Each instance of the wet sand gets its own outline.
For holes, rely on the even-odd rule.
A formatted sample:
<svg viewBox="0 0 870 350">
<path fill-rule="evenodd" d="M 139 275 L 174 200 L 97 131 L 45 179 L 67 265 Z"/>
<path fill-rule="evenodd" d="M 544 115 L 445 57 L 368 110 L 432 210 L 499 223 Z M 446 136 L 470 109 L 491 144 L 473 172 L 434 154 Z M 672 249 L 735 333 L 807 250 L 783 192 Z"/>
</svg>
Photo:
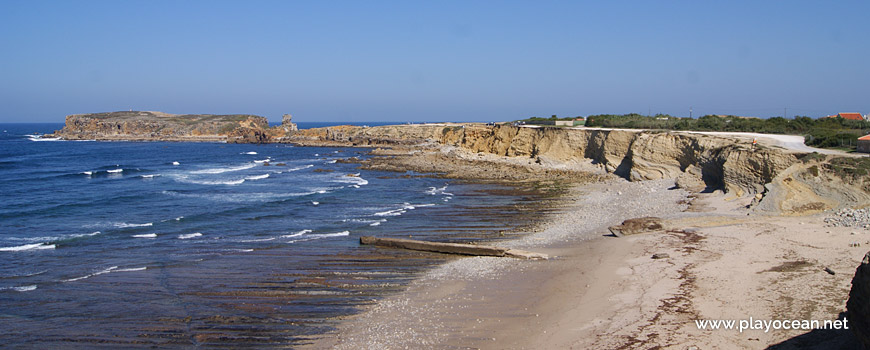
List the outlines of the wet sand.
<svg viewBox="0 0 870 350">
<path fill-rule="evenodd" d="M 837 319 L 844 310 L 852 276 L 870 243 L 870 235 L 864 229 L 824 227 L 824 214 L 804 217 L 749 215 L 745 206 L 751 199 L 722 194 L 693 195 L 673 187 L 668 180 L 629 183 L 620 179 L 577 187 L 569 196 L 573 200 L 536 232 L 500 245 L 538 251 L 558 258 L 547 261 L 527 261 L 511 259 L 474 257 L 455 260 L 433 270 L 411 284 L 407 290 L 383 299 L 361 314 L 342 320 L 336 331 L 310 344 L 311 348 L 369 349 L 404 348 L 468 349 L 599 348 L 615 349 L 760 348 L 859 348 L 849 331 L 819 330 L 778 330 L 772 331 L 698 330 L 695 319 Z M 665 219 L 666 230 L 618 238 L 612 237 L 606 228 L 629 218 L 654 215 Z M 667 259 L 651 259 L 654 253 L 669 253 Z M 825 272 L 825 267 L 837 272 L 833 275 Z"/>
</svg>

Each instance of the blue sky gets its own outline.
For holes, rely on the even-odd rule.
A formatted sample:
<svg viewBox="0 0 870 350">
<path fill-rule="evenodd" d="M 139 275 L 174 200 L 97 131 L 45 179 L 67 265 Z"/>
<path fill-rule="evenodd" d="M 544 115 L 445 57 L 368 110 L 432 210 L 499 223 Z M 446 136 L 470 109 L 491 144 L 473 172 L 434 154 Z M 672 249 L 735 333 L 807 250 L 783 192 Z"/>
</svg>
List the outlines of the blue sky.
<svg viewBox="0 0 870 350">
<path fill-rule="evenodd" d="M 182 113 L 252 113 L 277 121 L 283 113 L 293 113 L 297 121 L 499 121 L 551 115 L 568 116 L 604 113 L 667 113 L 680 116 L 718 114 L 770 117 L 784 114 L 817 116 L 850 111 L 870 114 L 870 2 L 864 1 L 647 1 L 532 2 L 486 1 L 28 1 L 0 0 L 0 122 L 61 122 L 67 114 L 135 109 Z"/>
</svg>

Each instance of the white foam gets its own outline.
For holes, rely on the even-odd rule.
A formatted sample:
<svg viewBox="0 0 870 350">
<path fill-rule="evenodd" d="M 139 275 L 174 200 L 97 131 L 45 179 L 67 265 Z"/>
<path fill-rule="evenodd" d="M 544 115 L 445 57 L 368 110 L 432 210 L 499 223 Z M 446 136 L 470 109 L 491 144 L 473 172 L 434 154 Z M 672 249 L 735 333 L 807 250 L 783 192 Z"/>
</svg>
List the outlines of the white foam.
<svg viewBox="0 0 870 350">
<path fill-rule="evenodd" d="M 34 244 L 30 244 L 18 246 L 10 247 L 0 247 L 0 251 L 4 251 L 8 252 L 17 251 L 41 250 L 50 249 L 54 249 L 57 247 L 53 244 L 38 243 Z"/>
<path fill-rule="evenodd" d="M 310 165 L 306 165 L 298 167 L 291 168 L 286 170 L 286 172 L 291 172 L 305 169 L 313 167 L 315 165 L 308 164 Z"/>
<path fill-rule="evenodd" d="M 94 173 L 91 171 L 85 171 L 83 172 L 80 173 L 88 176 L 90 176 Z"/>
<path fill-rule="evenodd" d="M 181 164 L 177 161 L 173 161 L 172 164 L 173 165 L 177 166 Z"/>
<path fill-rule="evenodd" d="M 256 164 L 251 164 L 249 163 L 244 165 L 232 167 L 215 168 L 205 169 L 190 172 L 192 174 L 217 174 L 237 171 L 244 170 L 252 168 L 256 166 Z"/>
<path fill-rule="evenodd" d="M 239 154 L 256 155 L 259 153 L 252 151 L 250 152 L 244 152 Z"/>
<path fill-rule="evenodd" d="M 114 271 L 116 272 L 129 272 L 142 271 L 147 269 L 147 265 L 146 267 L 142 267 L 130 268 L 118 269 Z"/>
<path fill-rule="evenodd" d="M 320 203 L 321 202 L 313 201 L 310 203 L 315 206 L 319 205 Z"/>
<path fill-rule="evenodd" d="M 158 234 L 154 233 L 150 233 L 148 234 L 142 234 L 134 235 L 131 237 L 138 238 L 156 238 Z"/>
<path fill-rule="evenodd" d="M 72 282 L 104 274 L 111 272 L 119 267 L 117 266 L 113 266 L 103 270 L 99 271 L 91 274 L 80 277 L 64 280 L 62 281 L 65 282 Z"/>
<path fill-rule="evenodd" d="M 153 222 L 152 224 L 151 222 L 142 224 L 128 223 L 121 222 L 119 223 L 114 223 L 113 226 L 117 228 L 121 228 L 140 227 L 148 227 L 153 226 Z"/>
<path fill-rule="evenodd" d="M 426 192 L 426 193 L 432 195 L 443 194 L 446 189 L 447 189 L 448 185 L 446 185 L 440 188 L 432 187 L 430 187 Z"/>
<path fill-rule="evenodd" d="M 25 292 L 34 290 L 38 289 L 36 285 L 28 285 L 26 286 L 8 287 L 4 287 L 0 288 L 0 290 L 11 290 L 19 292 Z"/>
<path fill-rule="evenodd" d="M 95 231 L 95 232 L 84 234 L 74 234 L 69 236 L 69 238 L 76 238 L 94 236 L 98 235 L 102 232 L 100 231 Z"/>
<path fill-rule="evenodd" d="M 360 186 L 368 184 L 369 182 L 361 177 L 360 177 L 358 173 L 356 174 L 347 175 L 345 176 L 336 178 L 335 181 L 345 183 L 351 183 L 355 185 Z"/>
<path fill-rule="evenodd" d="M 160 174 L 149 174 L 147 175 L 141 175 L 142 178 L 144 178 L 148 179 L 161 176 Z"/>
<path fill-rule="evenodd" d="M 302 230 L 292 234 L 280 236 L 280 238 L 289 238 L 296 237 L 312 232 L 312 230 L 307 229 L 303 229 L 305 230 Z"/>
<path fill-rule="evenodd" d="M 311 239 L 318 238 L 341 237 L 345 236 L 349 236 L 350 232 L 348 231 L 341 231 L 343 232 L 330 233 L 320 234 L 316 234 L 310 235 Z"/>
<path fill-rule="evenodd" d="M 333 164 L 337 162 L 337 160 L 333 159 L 331 160 L 330 160 L 324 163 L 327 164 Z"/>
<path fill-rule="evenodd" d="M 179 221 L 184 218 L 184 216 L 180 216 L 174 219 L 175 221 Z"/>
<path fill-rule="evenodd" d="M 31 141 L 61 141 L 61 138 L 55 138 L 43 137 L 36 135 L 28 135 L 28 137 L 30 140 Z"/>
<path fill-rule="evenodd" d="M 245 252 L 252 252 L 255 250 L 253 249 L 237 249 L 234 251 Z"/>
<path fill-rule="evenodd" d="M 245 240 L 241 240 L 238 242 L 247 243 L 256 242 L 260 242 L 271 241 L 277 239 L 274 237 L 270 237 L 272 238 L 255 239 Z"/>
<path fill-rule="evenodd" d="M 270 177 L 270 174 L 261 174 L 263 175 L 258 175 L 245 177 L 245 180 L 257 180 L 264 179 Z"/>
<path fill-rule="evenodd" d="M 178 236 L 178 239 L 189 239 L 202 236 L 202 233 L 198 233 L 198 232 L 196 233 L 186 234 L 182 234 Z"/>
<path fill-rule="evenodd" d="M 123 169 L 114 169 L 110 170 L 107 170 L 108 173 L 119 173 L 123 172 Z"/>
<path fill-rule="evenodd" d="M 220 180 L 208 181 L 194 180 L 190 180 L 183 176 L 177 178 L 182 182 L 203 185 L 238 185 L 243 183 L 246 181 L 244 178 L 240 179 L 230 180 Z"/>
<path fill-rule="evenodd" d="M 399 208 L 401 209 L 388 210 L 388 211 L 379 212 L 372 214 L 375 216 L 399 216 L 405 213 L 407 211 L 403 208 Z"/>
<path fill-rule="evenodd" d="M 378 226 L 382 223 L 380 221 L 378 221 L 376 222 L 372 223 L 368 226 Z"/>
<path fill-rule="evenodd" d="M 53 242 L 71 239 L 92 236 L 98 235 L 102 232 L 96 230 L 95 232 L 83 234 L 73 234 L 61 236 L 52 236 L 30 237 L 7 237 L 3 239 L 9 240 L 31 242 Z"/>
<path fill-rule="evenodd" d="M 269 161 L 269 159 L 266 159 L 262 160 L 254 160 L 254 163 L 263 163 Z"/>
</svg>

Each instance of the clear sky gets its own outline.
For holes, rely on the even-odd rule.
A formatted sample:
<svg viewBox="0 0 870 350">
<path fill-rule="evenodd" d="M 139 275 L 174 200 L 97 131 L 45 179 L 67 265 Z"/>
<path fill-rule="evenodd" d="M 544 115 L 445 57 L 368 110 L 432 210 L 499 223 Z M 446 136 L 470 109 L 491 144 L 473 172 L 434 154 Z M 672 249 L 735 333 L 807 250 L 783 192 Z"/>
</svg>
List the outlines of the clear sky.
<svg viewBox="0 0 870 350">
<path fill-rule="evenodd" d="M 870 112 L 870 1 L 526 1 L 76 1 L 0 0 L 0 122 L 61 122 L 67 114 L 124 110 L 153 110 L 171 113 L 258 114 L 278 122 L 282 113 L 292 113 L 297 121 L 498 121 L 550 115 L 569 116 L 608 113 L 667 113 L 680 116 L 718 114 L 770 117 L 784 114 L 818 117 L 839 112 Z"/>
</svg>

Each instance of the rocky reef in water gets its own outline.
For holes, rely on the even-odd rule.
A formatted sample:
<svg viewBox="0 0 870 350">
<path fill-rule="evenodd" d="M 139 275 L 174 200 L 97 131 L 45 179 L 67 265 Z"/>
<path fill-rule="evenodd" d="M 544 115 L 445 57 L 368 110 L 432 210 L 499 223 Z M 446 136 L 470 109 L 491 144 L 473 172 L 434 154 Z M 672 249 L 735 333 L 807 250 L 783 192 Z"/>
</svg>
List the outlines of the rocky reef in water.
<svg viewBox="0 0 870 350">
<path fill-rule="evenodd" d="M 52 135 L 69 140 L 106 140 L 129 141 L 200 141 L 211 142 L 256 143 L 276 142 L 287 136 L 288 131 L 296 130 L 296 126 L 286 114 L 283 123 L 280 127 L 269 127 L 267 118 L 261 116 L 240 114 L 230 115 L 193 114 L 180 115 L 147 111 L 121 111 L 104 113 L 78 114 L 66 116 L 65 127 Z"/>
</svg>

